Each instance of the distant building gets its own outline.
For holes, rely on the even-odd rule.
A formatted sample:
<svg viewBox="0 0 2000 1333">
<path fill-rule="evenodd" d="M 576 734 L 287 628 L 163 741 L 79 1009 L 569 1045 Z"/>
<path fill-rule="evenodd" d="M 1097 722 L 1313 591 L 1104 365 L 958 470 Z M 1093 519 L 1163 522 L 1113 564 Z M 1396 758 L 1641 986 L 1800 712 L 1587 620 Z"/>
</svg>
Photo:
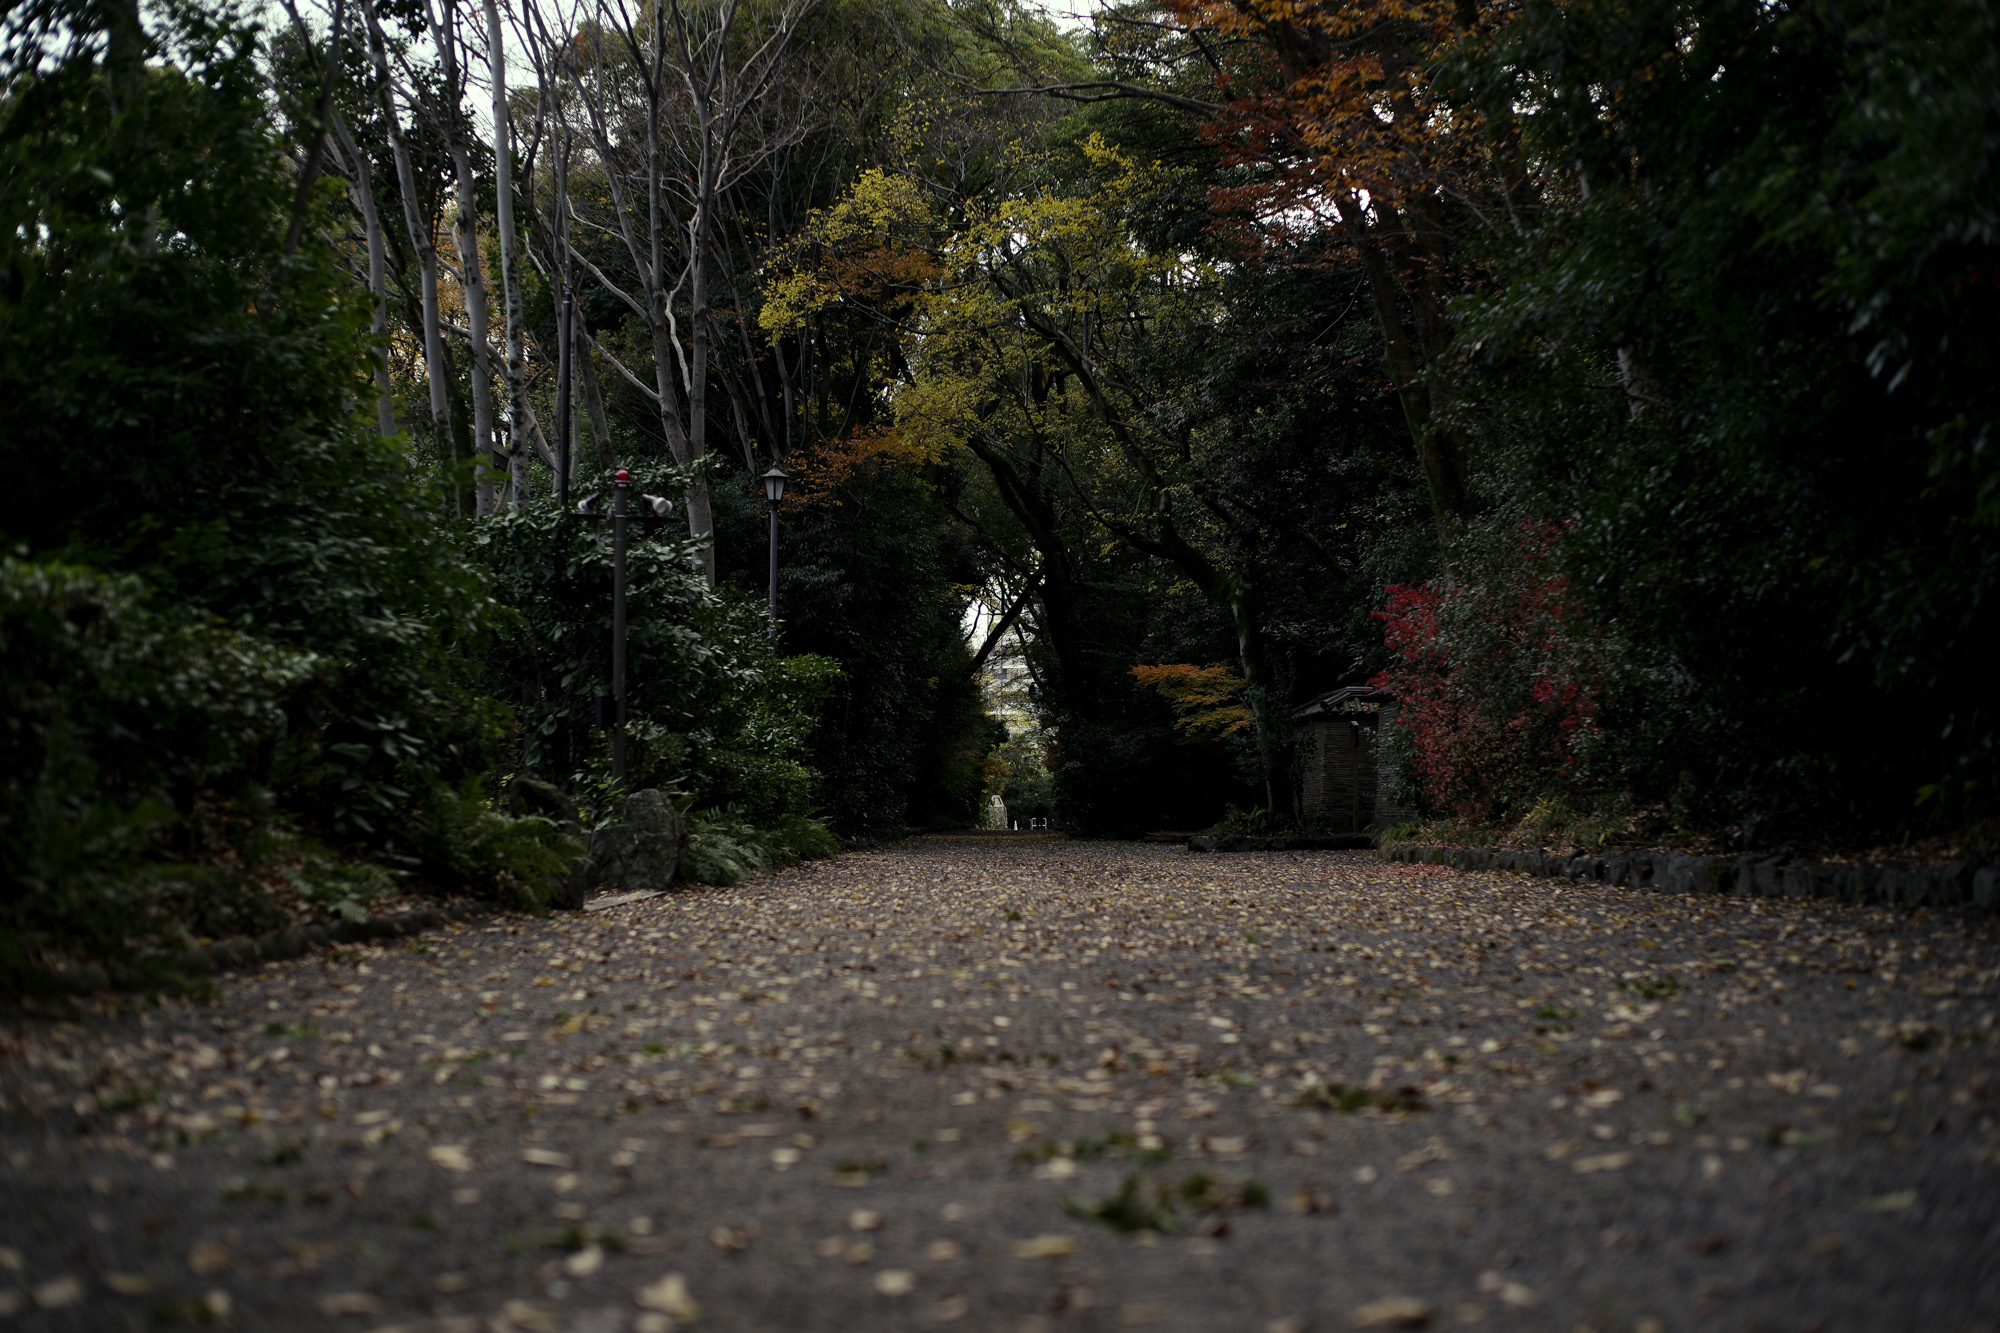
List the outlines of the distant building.
<svg viewBox="0 0 2000 1333">
<path fill-rule="evenodd" d="M 1394 773 L 1379 739 L 1396 718 L 1397 704 L 1392 696 L 1366 686 L 1347 686 L 1320 695 L 1292 712 L 1298 767 L 1301 814 L 1322 831 L 1335 834 L 1359 834 L 1379 830 L 1416 817 L 1412 807 L 1384 804 L 1384 795 L 1393 789 Z"/>
</svg>

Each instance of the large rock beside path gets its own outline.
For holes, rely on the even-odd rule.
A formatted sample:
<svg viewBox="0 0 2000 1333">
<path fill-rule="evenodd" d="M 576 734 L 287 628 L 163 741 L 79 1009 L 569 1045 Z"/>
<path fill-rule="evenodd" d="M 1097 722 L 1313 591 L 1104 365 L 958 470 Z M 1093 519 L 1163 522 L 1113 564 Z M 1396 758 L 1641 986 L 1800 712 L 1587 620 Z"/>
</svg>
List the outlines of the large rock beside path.
<svg viewBox="0 0 2000 1333">
<path fill-rule="evenodd" d="M 590 840 L 589 885 L 610 893 L 668 890 L 676 878 L 687 840 L 685 820 L 668 794 L 655 788 L 635 792 L 626 799 L 620 821 L 595 831 Z"/>
</svg>

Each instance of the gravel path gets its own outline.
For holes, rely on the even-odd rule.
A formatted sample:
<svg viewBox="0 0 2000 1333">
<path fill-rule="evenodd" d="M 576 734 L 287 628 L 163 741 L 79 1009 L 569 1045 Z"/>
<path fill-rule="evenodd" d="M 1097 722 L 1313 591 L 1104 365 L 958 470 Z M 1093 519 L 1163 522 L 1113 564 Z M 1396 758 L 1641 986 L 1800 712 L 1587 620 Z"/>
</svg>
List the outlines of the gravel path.
<svg viewBox="0 0 2000 1333">
<path fill-rule="evenodd" d="M 22 1329 L 105 1330 L 210 1322 L 270 1330 L 876 1330 L 1330 1330 L 1361 1326 L 1549 1330 L 1989 1330 L 2000 1305 L 2000 1142 L 1995 1023 L 2000 947 L 1991 924 L 1821 903 L 1683 898 L 1378 862 L 1363 853 L 1191 854 L 1177 847 L 942 836 L 755 880 L 564 917 L 500 921 L 223 980 L 214 1003 L 0 1015 L 0 1305 Z"/>
</svg>

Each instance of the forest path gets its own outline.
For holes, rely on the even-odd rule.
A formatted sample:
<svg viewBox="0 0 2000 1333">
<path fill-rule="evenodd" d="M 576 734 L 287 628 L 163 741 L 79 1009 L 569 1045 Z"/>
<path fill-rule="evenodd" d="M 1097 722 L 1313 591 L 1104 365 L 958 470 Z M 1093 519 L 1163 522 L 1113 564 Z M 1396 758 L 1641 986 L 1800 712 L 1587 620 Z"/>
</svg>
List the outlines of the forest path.
<svg viewBox="0 0 2000 1333">
<path fill-rule="evenodd" d="M 544 920 L 510 919 L 221 980 L 214 1003 L 0 1017 L 0 1296 L 23 1329 L 110 1330 L 213 1318 L 254 1330 L 792 1330 L 1282 1330 L 1473 1325 L 1520 1330 L 1974 1330 L 2000 1306 L 1994 931 L 1989 924 L 1814 902 L 1697 899 L 1379 862 L 1358 853 L 1191 854 L 1179 848 L 1024 837 L 935 837 L 717 888 Z"/>
</svg>

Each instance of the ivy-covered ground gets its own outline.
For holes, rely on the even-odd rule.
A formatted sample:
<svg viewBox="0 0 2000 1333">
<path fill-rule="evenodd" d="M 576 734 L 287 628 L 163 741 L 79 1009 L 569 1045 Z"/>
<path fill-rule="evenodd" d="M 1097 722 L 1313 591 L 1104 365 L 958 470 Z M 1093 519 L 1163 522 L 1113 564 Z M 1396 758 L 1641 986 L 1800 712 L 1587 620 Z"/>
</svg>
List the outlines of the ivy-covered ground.
<svg viewBox="0 0 2000 1333">
<path fill-rule="evenodd" d="M 114 1001 L 5 1015 L 0 1045 L 0 1299 L 18 1328 L 100 1330 L 214 1322 L 247 1329 L 659 1331 L 669 1329 L 1289 1330 L 1473 1325 L 1521 1330 L 1973 1330 L 2000 1308 L 1995 931 L 1988 923 L 1814 903 L 1681 898 L 1379 862 L 1358 852 L 1197 856 L 1171 846 L 941 836 L 716 888 L 541 920 L 519 918 L 222 980 L 212 1003 Z"/>
</svg>

